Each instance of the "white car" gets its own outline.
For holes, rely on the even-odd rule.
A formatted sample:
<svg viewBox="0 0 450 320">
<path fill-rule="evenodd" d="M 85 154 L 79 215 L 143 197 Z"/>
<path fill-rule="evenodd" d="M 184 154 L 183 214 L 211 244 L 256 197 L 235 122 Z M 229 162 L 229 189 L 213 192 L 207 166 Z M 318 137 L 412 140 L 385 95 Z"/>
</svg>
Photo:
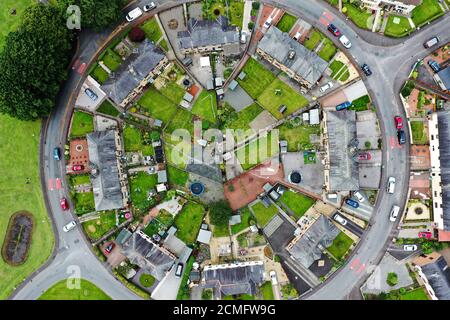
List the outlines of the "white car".
<svg viewBox="0 0 450 320">
<path fill-rule="evenodd" d="M 358 191 L 355 191 L 353 194 L 354 198 L 355 196 L 359 202 L 364 202 L 365 200 L 365 199 L 362 194 Z"/>
<path fill-rule="evenodd" d="M 389 219 L 390 219 L 391 222 L 395 222 L 398 216 L 400 209 L 400 207 L 396 205 L 394 205 L 391 210 Z"/>
<path fill-rule="evenodd" d="M 127 21 L 130 22 L 131 22 L 139 17 L 143 14 L 143 11 L 138 7 L 129 12 L 126 16 Z"/>
<path fill-rule="evenodd" d="M 265 27 L 263 28 L 267 28 L 265 29 L 269 28 L 273 20 L 272 16 L 271 18 L 270 16 L 265 22 L 263 26 Z"/>
<path fill-rule="evenodd" d="M 240 42 L 243 44 L 247 43 L 246 42 L 246 34 L 247 33 L 243 32 L 241 34 Z"/>
<path fill-rule="evenodd" d="M 76 222 L 74 221 L 72 221 L 70 222 L 63 227 L 63 231 L 66 232 L 68 232 L 75 228 L 76 224 Z"/>
<path fill-rule="evenodd" d="M 144 5 L 143 9 L 145 13 L 146 12 L 147 12 L 151 10 L 156 8 L 156 6 L 155 2 L 150 2 L 148 5 Z"/>
<path fill-rule="evenodd" d="M 387 185 L 387 191 L 389 194 L 393 194 L 395 190 L 395 186 L 396 180 L 394 177 L 389 177 Z"/>
<path fill-rule="evenodd" d="M 271 279 L 272 285 L 277 285 L 278 283 L 276 275 L 276 272 L 274 271 L 270 271 L 270 273 L 269 274 Z"/>
<path fill-rule="evenodd" d="M 339 39 L 341 43 L 342 43 L 344 47 L 348 49 L 351 48 L 351 43 L 348 38 L 344 35 L 342 35 Z"/>
<path fill-rule="evenodd" d="M 403 246 L 403 250 L 406 251 L 410 252 L 418 250 L 417 249 L 417 245 L 412 244 L 414 245 L 409 244 L 411 245 L 405 245 Z"/>
<path fill-rule="evenodd" d="M 297 41 L 298 41 L 301 35 L 302 35 L 301 32 L 297 32 L 294 36 L 293 39 Z"/>
<path fill-rule="evenodd" d="M 322 93 L 329 89 L 331 89 L 333 87 L 333 83 L 331 82 L 326 83 L 325 85 L 321 86 L 319 90 L 321 91 L 319 92 L 323 92 Z"/>
<path fill-rule="evenodd" d="M 347 224 L 347 220 L 345 219 L 341 216 L 337 214 L 334 216 L 334 220 L 341 224 L 341 225 L 345 226 Z"/>
</svg>

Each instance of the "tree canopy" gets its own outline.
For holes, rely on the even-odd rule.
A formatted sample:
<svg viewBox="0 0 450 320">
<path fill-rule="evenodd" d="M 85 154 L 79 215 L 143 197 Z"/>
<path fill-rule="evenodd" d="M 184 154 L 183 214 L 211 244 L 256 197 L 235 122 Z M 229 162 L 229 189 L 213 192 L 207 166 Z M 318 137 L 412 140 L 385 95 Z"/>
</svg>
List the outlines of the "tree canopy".
<svg viewBox="0 0 450 320">
<path fill-rule="evenodd" d="M 23 120 L 31 120 L 46 116 L 50 113 L 55 104 L 55 100 L 61 84 L 67 78 L 67 67 L 70 59 L 72 32 L 66 27 L 65 20 L 58 9 L 47 5 L 37 4 L 28 8 L 24 13 L 22 22 L 18 29 L 7 36 L 4 48 L 0 55 L 0 112 L 5 113 Z"/>
<path fill-rule="evenodd" d="M 232 211 L 229 205 L 225 200 L 220 200 L 222 201 L 215 202 L 211 204 L 210 205 L 210 215 L 211 223 L 217 226 L 224 226 L 228 224 Z"/>
</svg>

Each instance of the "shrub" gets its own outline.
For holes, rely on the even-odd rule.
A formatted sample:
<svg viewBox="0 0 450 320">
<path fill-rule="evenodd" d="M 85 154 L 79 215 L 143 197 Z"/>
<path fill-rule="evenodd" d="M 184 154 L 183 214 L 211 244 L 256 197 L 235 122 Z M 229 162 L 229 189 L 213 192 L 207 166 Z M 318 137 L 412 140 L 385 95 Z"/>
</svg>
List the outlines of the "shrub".
<svg viewBox="0 0 450 320">
<path fill-rule="evenodd" d="M 387 284 L 389 284 L 391 286 L 395 286 L 398 282 L 398 275 L 396 274 L 397 273 L 392 272 L 388 273 L 387 280 L 386 279 Z"/>
<path fill-rule="evenodd" d="M 227 225 L 230 217 L 232 213 L 232 211 L 227 201 L 221 200 L 210 205 L 210 213 L 211 223 L 216 226 L 223 226 Z"/>
<path fill-rule="evenodd" d="M 254 26 L 254 22 L 250 21 L 248 24 L 248 28 L 249 30 L 253 30 Z"/>
<path fill-rule="evenodd" d="M 152 286 L 154 284 L 155 280 L 156 279 L 152 276 L 148 274 L 142 274 L 139 279 L 139 282 L 142 286 L 147 288 Z"/>
<path fill-rule="evenodd" d="M 129 33 L 128 36 L 131 41 L 136 42 L 143 42 L 146 36 L 144 31 L 138 27 L 134 27 Z"/>
</svg>

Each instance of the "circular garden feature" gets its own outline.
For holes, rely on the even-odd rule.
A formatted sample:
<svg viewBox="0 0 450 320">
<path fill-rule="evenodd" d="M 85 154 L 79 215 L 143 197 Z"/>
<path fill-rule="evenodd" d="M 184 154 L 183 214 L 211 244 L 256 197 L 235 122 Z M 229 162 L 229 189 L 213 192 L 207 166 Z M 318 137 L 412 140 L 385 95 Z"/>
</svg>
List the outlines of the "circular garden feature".
<svg viewBox="0 0 450 320">
<path fill-rule="evenodd" d="M 139 278 L 139 282 L 143 287 L 147 288 L 151 287 L 154 283 L 155 282 L 155 278 L 152 275 L 143 273 Z"/>
<path fill-rule="evenodd" d="M 9 221 L 5 238 L 3 242 L 2 251 L 2 256 L 6 263 L 10 265 L 15 266 L 23 264 L 27 259 L 35 225 L 34 218 L 32 214 L 26 211 L 19 211 L 12 215 Z"/>
<path fill-rule="evenodd" d="M 294 184 L 298 184 L 300 183 L 302 179 L 301 175 L 298 171 L 294 171 L 290 173 L 289 177 L 289 181 Z"/>
<path fill-rule="evenodd" d="M 191 184 L 190 189 L 193 195 L 199 196 L 200 195 L 204 192 L 205 188 L 203 184 L 199 182 L 195 182 Z"/>
</svg>

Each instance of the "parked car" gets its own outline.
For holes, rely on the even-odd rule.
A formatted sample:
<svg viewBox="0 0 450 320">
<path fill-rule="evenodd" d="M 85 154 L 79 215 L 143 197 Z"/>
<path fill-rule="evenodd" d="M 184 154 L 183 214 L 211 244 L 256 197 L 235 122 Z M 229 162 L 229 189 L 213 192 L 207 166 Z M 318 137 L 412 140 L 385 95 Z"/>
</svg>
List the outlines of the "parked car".
<svg viewBox="0 0 450 320">
<path fill-rule="evenodd" d="M 416 251 L 418 247 L 416 246 L 418 245 L 411 244 L 409 245 L 404 245 L 403 248 L 404 251 L 413 252 L 411 251 Z"/>
<path fill-rule="evenodd" d="M 337 37 L 341 36 L 341 32 L 339 30 L 335 25 L 331 24 L 329 24 L 327 28 L 333 35 Z"/>
<path fill-rule="evenodd" d="M 398 140 L 399 144 L 404 144 L 406 143 L 406 139 L 404 130 L 398 130 L 397 133 Z"/>
<path fill-rule="evenodd" d="M 61 159 L 61 155 L 60 150 L 58 147 L 55 147 L 53 150 L 53 157 L 54 159 L 59 161 Z"/>
<path fill-rule="evenodd" d="M 354 191 L 356 192 L 353 192 L 353 196 L 360 202 L 364 202 L 365 200 L 365 199 L 362 194 L 358 191 Z"/>
<path fill-rule="evenodd" d="M 73 171 L 75 172 L 84 170 L 84 166 L 82 165 L 73 165 L 72 167 L 72 171 Z"/>
<path fill-rule="evenodd" d="M 432 233 L 430 232 L 425 232 L 423 231 L 418 233 L 419 238 L 423 238 L 430 239 L 432 237 Z"/>
<path fill-rule="evenodd" d="M 349 39 L 344 35 L 342 35 L 339 39 L 339 40 L 345 48 L 349 49 L 350 47 L 351 49 L 351 43 Z"/>
<path fill-rule="evenodd" d="M 429 48 L 439 43 L 439 39 L 438 37 L 434 37 L 430 39 L 424 43 L 424 47 L 427 48 Z"/>
<path fill-rule="evenodd" d="M 347 199 L 346 198 L 345 203 L 348 205 L 354 208 L 358 208 L 359 207 L 359 203 L 356 201 L 352 199 Z"/>
<path fill-rule="evenodd" d="M 147 12 L 156 8 L 156 6 L 155 2 L 151 2 L 147 5 L 144 5 L 143 7 L 143 11 L 146 12 Z"/>
<path fill-rule="evenodd" d="M 428 64 L 434 72 L 439 72 L 441 70 L 440 66 L 437 62 L 433 60 L 430 60 L 429 59 Z"/>
<path fill-rule="evenodd" d="M 344 110 L 351 106 L 351 102 L 347 101 L 345 102 L 340 104 L 336 106 L 336 111 L 339 111 Z"/>
<path fill-rule="evenodd" d="M 86 88 L 85 91 L 86 94 L 91 100 L 96 101 L 98 98 L 97 94 L 91 89 L 90 88 Z"/>
<path fill-rule="evenodd" d="M 293 38 L 294 40 L 298 41 L 300 38 L 302 34 L 300 33 L 302 32 L 296 32 L 296 33 Z"/>
<path fill-rule="evenodd" d="M 335 217 L 333 217 L 335 221 L 336 221 L 342 225 L 345 226 L 347 224 L 347 220 L 341 216 L 337 214 L 335 215 L 333 216 Z"/>
<path fill-rule="evenodd" d="M 244 44 L 246 43 L 246 34 L 245 32 L 241 32 L 241 36 L 240 41 L 243 45 Z"/>
<path fill-rule="evenodd" d="M 396 205 L 393 205 L 392 209 L 391 210 L 389 218 L 391 222 L 397 221 L 395 220 L 397 219 L 400 209 L 400 207 Z"/>
<path fill-rule="evenodd" d="M 106 255 L 107 254 L 111 253 L 113 249 L 115 246 L 116 245 L 112 242 L 111 242 L 105 247 L 104 251 Z"/>
<path fill-rule="evenodd" d="M 75 228 L 76 224 L 76 222 L 74 221 L 72 221 L 70 222 L 63 227 L 63 231 L 66 232 L 68 232 Z"/>
<path fill-rule="evenodd" d="M 403 121 L 401 117 L 400 116 L 396 116 L 394 117 L 396 129 L 399 130 L 403 128 Z"/>
<path fill-rule="evenodd" d="M 360 152 L 358 155 L 358 160 L 370 160 L 371 158 L 371 154 L 367 152 Z"/>
<path fill-rule="evenodd" d="M 271 18 L 270 16 L 264 23 L 264 28 L 269 28 L 273 20 L 272 16 Z"/>
<path fill-rule="evenodd" d="M 132 22 L 133 21 L 139 17 L 143 14 L 142 10 L 138 7 L 132 10 L 126 15 L 126 19 L 128 22 Z"/>
<path fill-rule="evenodd" d="M 389 194 L 393 194 L 395 190 L 395 186 L 396 180 L 394 177 L 389 177 L 388 180 L 387 187 L 387 191 Z"/>
<path fill-rule="evenodd" d="M 333 87 L 333 83 L 331 82 L 327 82 L 325 85 L 321 86 L 319 90 L 321 91 L 319 92 L 323 92 L 322 93 L 329 89 L 331 89 Z"/>
<path fill-rule="evenodd" d="M 272 285 L 277 285 L 278 283 L 276 275 L 276 272 L 272 270 L 269 274 L 271 279 Z"/>
<path fill-rule="evenodd" d="M 372 75 L 372 73 L 368 65 L 367 64 L 363 64 L 361 67 L 361 68 L 366 76 L 368 76 Z"/>
<path fill-rule="evenodd" d="M 183 263 L 178 263 L 177 267 L 176 268 L 175 276 L 180 277 L 181 277 L 183 270 Z"/>
<path fill-rule="evenodd" d="M 66 198 L 61 198 L 60 201 L 60 205 L 63 211 L 64 210 L 68 210 L 69 206 L 68 207 L 68 202 Z"/>
</svg>

